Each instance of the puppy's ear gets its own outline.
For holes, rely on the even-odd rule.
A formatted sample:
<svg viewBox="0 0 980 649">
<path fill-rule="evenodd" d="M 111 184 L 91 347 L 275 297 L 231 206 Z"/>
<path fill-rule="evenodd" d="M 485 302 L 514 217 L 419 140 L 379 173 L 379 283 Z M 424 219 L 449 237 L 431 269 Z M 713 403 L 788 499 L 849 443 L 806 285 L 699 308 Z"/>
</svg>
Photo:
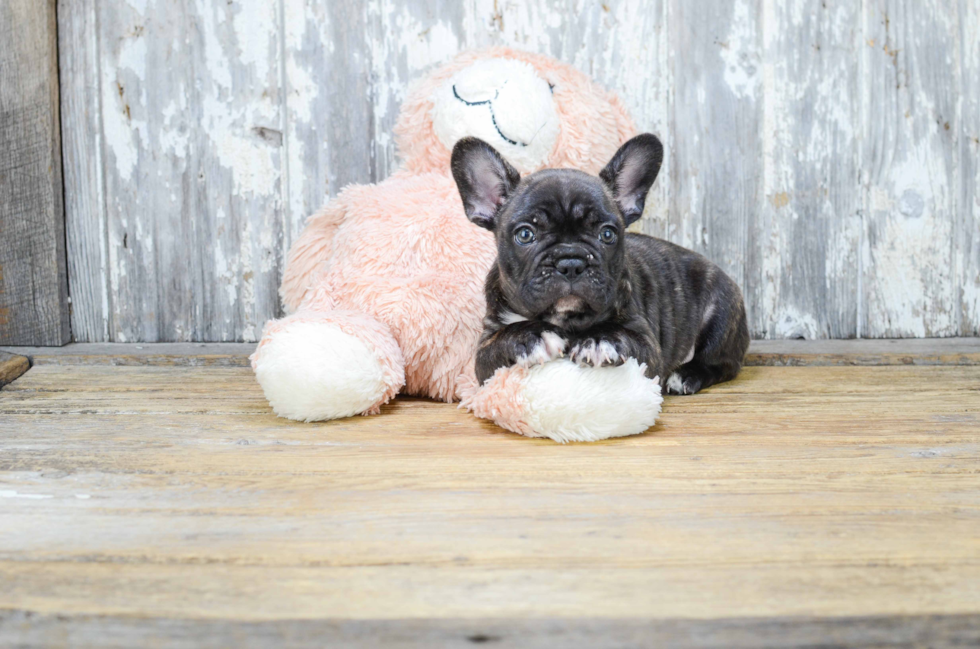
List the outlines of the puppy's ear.
<svg viewBox="0 0 980 649">
<path fill-rule="evenodd" d="M 627 225 L 636 221 L 642 215 L 646 196 L 660 169 L 663 157 L 663 146 L 657 137 L 647 132 L 636 136 L 624 143 L 599 175 L 601 179 L 611 190 Z"/>
<path fill-rule="evenodd" d="M 520 181 L 520 173 L 500 156 L 492 146 L 477 138 L 466 137 L 459 140 L 454 147 L 451 159 L 451 169 L 462 199 L 466 215 L 473 223 L 492 231 L 495 226 L 495 216 L 500 207 Z"/>
</svg>

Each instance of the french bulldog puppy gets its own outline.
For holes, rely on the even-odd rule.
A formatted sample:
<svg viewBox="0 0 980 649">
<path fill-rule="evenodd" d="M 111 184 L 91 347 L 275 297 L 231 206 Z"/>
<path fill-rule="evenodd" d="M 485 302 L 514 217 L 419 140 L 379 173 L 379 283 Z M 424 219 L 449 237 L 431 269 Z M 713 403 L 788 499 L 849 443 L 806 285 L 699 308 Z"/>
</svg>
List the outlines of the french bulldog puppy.
<svg viewBox="0 0 980 649">
<path fill-rule="evenodd" d="M 631 357 L 646 364 L 646 374 L 674 394 L 692 394 L 711 385 L 734 378 L 740 370 L 749 342 L 744 303 L 739 287 L 715 265 L 701 255 L 666 241 L 625 230 L 642 215 L 645 198 L 660 169 L 664 148 L 653 134 L 641 134 L 626 142 L 597 177 L 572 169 L 546 169 L 523 177 L 488 143 L 470 136 L 457 141 L 450 165 L 469 221 L 494 232 L 499 256 L 486 281 L 487 313 L 476 359 L 476 376 L 482 384 L 500 367 L 541 363 L 566 355 L 576 363 L 593 366 L 618 365 Z"/>
</svg>

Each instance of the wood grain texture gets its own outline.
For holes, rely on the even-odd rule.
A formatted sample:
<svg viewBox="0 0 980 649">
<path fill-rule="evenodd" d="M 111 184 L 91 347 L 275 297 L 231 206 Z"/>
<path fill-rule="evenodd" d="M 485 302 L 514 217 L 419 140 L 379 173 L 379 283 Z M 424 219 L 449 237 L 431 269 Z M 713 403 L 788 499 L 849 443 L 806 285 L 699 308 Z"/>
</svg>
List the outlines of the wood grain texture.
<svg viewBox="0 0 980 649">
<path fill-rule="evenodd" d="M 774 338 L 853 338 L 857 332 L 858 261 L 861 230 L 861 200 L 857 189 L 860 124 L 859 70 L 854 61 L 861 51 L 861 5 L 852 3 L 779 2 L 768 0 L 764 3 L 765 53 L 763 67 L 763 116 L 764 194 L 757 227 L 758 265 L 746 270 L 756 277 L 752 299 L 757 304 L 753 329 Z"/>
<path fill-rule="evenodd" d="M 116 366 L 137 365 L 160 366 L 191 366 L 250 367 L 249 357 L 255 350 L 255 344 L 251 343 L 73 343 L 60 347 L 24 347 L 8 348 L 8 353 L 19 353 L 31 357 L 37 365 L 109 365 Z"/>
<path fill-rule="evenodd" d="M 801 341 L 797 340 L 753 340 L 745 359 L 745 366 L 831 366 L 928 365 L 980 365 L 980 338 L 948 338 L 944 339 L 834 340 Z M 249 343 L 154 343 L 150 344 L 122 343 L 73 343 L 62 347 L 16 347 L 9 351 L 30 356 L 36 365 L 188 366 L 250 367 L 249 358 L 255 347 Z"/>
<path fill-rule="evenodd" d="M 760 133 L 762 113 L 762 4 L 760 0 L 728 0 L 711 3 L 694 3 L 672 0 L 670 18 L 674 64 L 675 103 L 672 118 L 675 167 L 670 179 L 673 205 L 671 213 L 679 225 L 671 238 L 685 247 L 701 252 L 714 261 L 742 287 L 750 324 L 758 321 L 760 285 L 750 270 L 760 267 L 755 222 L 763 186 L 763 163 Z"/>
<path fill-rule="evenodd" d="M 867 186 L 866 226 L 863 255 L 864 311 L 861 333 L 871 337 L 957 335 L 960 329 L 954 240 L 959 199 L 956 195 L 958 162 L 957 99 L 961 86 L 956 70 L 959 46 L 958 11 L 955 3 L 894 0 L 875 0 L 864 4 L 864 32 L 865 98 L 863 167 Z"/>
<path fill-rule="evenodd" d="M 90 642 L 101 647 L 263 647 L 275 646 L 306 647 L 340 646 L 352 649 L 452 649 L 484 644 L 503 649 L 595 648 L 628 649 L 633 647 L 658 646 L 698 649 L 809 649 L 833 639 L 834 647 L 913 649 L 926 646 L 936 649 L 955 649 L 980 643 L 976 615 L 823 618 L 799 617 L 777 619 L 655 620 L 620 619 L 607 621 L 527 618 L 480 620 L 297 620 L 243 623 L 230 620 L 44 615 L 0 611 L 0 638 L 13 638 L 23 647 L 46 647 L 62 643 L 67 636 L 78 644 Z"/>
<path fill-rule="evenodd" d="M 64 118 L 62 141 L 64 155 L 65 213 L 67 240 L 69 289 L 73 302 L 71 322 L 74 339 L 102 342 L 109 341 L 116 296 L 110 290 L 108 278 L 108 255 L 106 231 L 106 216 L 100 84 L 100 68 L 96 0 L 60 0 L 58 6 L 61 114 Z"/>
<path fill-rule="evenodd" d="M 547 53 L 572 64 L 622 95 L 641 129 L 660 134 L 669 153 L 638 229 L 705 252 L 743 286 L 755 338 L 841 338 L 975 335 L 980 332 L 980 201 L 977 197 L 980 66 L 976 2 L 882 0 L 851 6 L 765 0 L 722 0 L 701 4 L 667 0 L 572 1 L 280 0 L 257 7 L 240 2 L 169 3 L 83 0 L 62 5 L 62 67 L 72 72 L 64 87 L 69 238 L 75 336 L 78 341 L 251 341 L 265 320 L 280 313 L 275 292 L 285 253 L 309 214 L 348 183 L 382 181 L 398 167 L 391 129 L 412 80 L 465 48 L 504 45 Z"/>
<path fill-rule="evenodd" d="M 980 365 L 980 338 L 947 338 L 939 339 L 834 340 L 801 341 L 797 340 L 753 340 L 744 363 L 749 366 L 839 366 L 932 365 Z"/>
<path fill-rule="evenodd" d="M 960 292 L 961 310 L 960 329 L 961 335 L 980 336 L 980 161 L 980 79 L 980 4 L 968 0 L 962 0 L 957 4 L 959 11 L 959 24 L 960 66 L 962 85 L 958 100 L 961 104 L 959 155 L 960 163 L 960 189 L 957 215 L 960 228 L 956 241 L 956 258 L 960 271 Z"/>
<path fill-rule="evenodd" d="M 498 635 L 512 646 L 553 646 L 557 632 L 564 646 L 591 646 L 605 633 L 625 647 L 642 637 L 674 638 L 683 646 L 812 646 L 815 633 L 857 646 L 940 646 L 974 642 L 980 615 L 980 484 L 977 476 L 980 367 L 748 367 L 739 379 L 693 397 L 668 397 L 661 421 L 645 435 L 600 443 L 563 446 L 508 434 L 447 404 L 399 398 L 378 415 L 312 425 L 275 419 L 246 368 L 39 366 L 0 393 L 0 580 L 0 640 L 12 645 L 72 629 L 77 638 L 156 633 L 161 643 L 256 632 L 255 638 L 316 631 L 369 646 L 397 634 L 407 646 L 457 646 L 471 635 Z"/>
<path fill-rule="evenodd" d="M 57 38 L 54 0 L 12 0 L 0 6 L 0 151 L 0 344 L 27 345 L 61 345 L 71 340 L 67 285 L 60 131 Z"/>
<path fill-rule="evenodd" d="M 278 292 L 283 253 L 283 226 L 280 180 L 282 133 L 280 69 L 280 18 L 275 4 L 150 2 L 143 3 L 107 2 L 76 5 L 62 14 L 62 32 L 67 40 L 62 64 L 76 75 L 66 88 L 65 129 L 70 135 L 70 166 L 82 166 L 67 175 L 72 217 L 73 293 L 77 298 L 76 340 L 253 340 L 264 321 L 278 312 Z M 84 82 L 85 70 L 95 60 L 98 72 L 97 83 Z M 104 154 L 94 169 L 87 167 L 100 147 Z M 92 137 L 93 121 L 102 122 Z"/>
</svg>

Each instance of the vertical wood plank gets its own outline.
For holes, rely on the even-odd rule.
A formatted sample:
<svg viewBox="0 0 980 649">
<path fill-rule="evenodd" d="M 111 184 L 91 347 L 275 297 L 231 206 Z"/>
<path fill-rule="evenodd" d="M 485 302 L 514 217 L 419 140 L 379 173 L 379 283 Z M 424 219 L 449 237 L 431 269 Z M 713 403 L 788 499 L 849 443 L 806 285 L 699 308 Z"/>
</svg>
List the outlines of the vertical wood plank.
<svg viewBox="0 0 980 649">
<path fill-rule="evenodd" d="M 350 183 L 372 181 L 376 178 L 375 165 L 371 155 L 373 108 L 370 95 L 370 61 L 366 38 L 366 8 L 363 0 L 343 0 L 327 3 L 310 0 L 282 0 L 282 22 L 284 30 L 285 142 L 288 181 L 286 185 L 283 254 L 287 253 L 292 241 L 301 231 L 306 218 L 320 208 L 328 198 Z"/>
<path fill-rule="evenodd" d="M 350 183 L 376 182 L 387 178 L 398 166 L 391 132 L 408 87 L 420 72 L 455 55 L 459 50 L 463 6 L 450 0 L 421 3 L 414 0 L 346 0 L 324 3 L 313 0 L 283 0 L 285 83 L 287 88 L 285 105 L 287 164 L 289 169 L 288 202 L 285 249 L 301 230 L 303 222 L 329 198 Z"/>
<path fill-rule="evenodd" d="M 859 78 L 855 61 L 861 50 L 861 17 L 860 4 L 765 0 L 763 21 L 765 32 L 763 153 L 765 162 L 764 195 L 758 228 L 759 266 L 747 270 L 757 278 L 755 333 L 770 338 L 851 338 L 856 335 L 858 287 L 857 276 L 862 207 L 858 165 L 860 125 Z"/>
<path fill-rule="evenodd" d="M 668 12 L 670 3 L 666 0 L 629 0 L 609 6 L 610 21 L 613 28 L 606 38 L 595 39 L 592 48 L 601 65 L 590 65 L 596 80 L 617 93 L 627 105 L 639 131 L 654 133 L 660 138 L 666 151 L 658 179 L 648 195 L 643 217 L 635 228 L 644 233 L 663 238 L 671 238 L 669 213 L 672 194 L 671 179 L 675 162 L 676 149 L 671 124 L 673 108 L 673 63 L 670 51 Z"/>
<path fill-rule="evenodd" d="M 950 336 L 959 332 L 959 278 L 955 269 L 953 241 L 957 218 L 957 140 L 956 99 L 960 89 L 958 74 L 958 34 L 956 5 L 942 0 L 867 0 L 864 15 L 867 99 L 862 123 L 865 138 L 862 167 L 867 174 L 863 263 L 864 311 L 863 334 L 872 337 Z"/>
<path fill-rule="evenodd" d="M 762 57 L 761 2 L 757 0 L 721 0 L 711 3 L 693 3 L 682 0 L 670 0 L 669 19 L 674 87 L 673 118 L 675 163 L 670 180 L 673 190 L 670 224 L 671 239 L 706 255 L 743 287 L 752 334 L 765 335 L 761 281 L 756 269 L 763 267 L 757 240 L 757 219 L 763 188 L 761 131 L 762 121 Z"/>
<path fill-rule="evenodd" d="M 335 84 L 329 84 L 333 77 L 342 75 L 331 66 L 333 46 L 331 14 L 324 3 L 307 0 L 282 0 L 283 52 L 284 116 L 284 159 L 286 181 L 284 185 L 284 222 L 282 247 L 284 255 L 301 231 L 305 219 L 323 205 L 337 179 L 331 177 L 331 124 L 334 120 L 331 110 Z M 369 169 L 365 168 L 360 171 L 366 177 Z"/>
<path fill-rule="evenodd" d="M 959 297 L 961 306 L 960 336 L 980 336 L 980 161 L 980 79 L 980 4 L 972 0 L 958 1 L 962 88 L 959 96 L 962 103 L 959 150 L 961 183 L 959 209 L 959 230 L 956 241 L 957 255 L 961 269 L 961 293 Z"/>
<path fill-rule="evenodd" d="M 374 137 L 372 116 L 371 85 L 371 64 L 366 35 L 366 3 L 362 0 L 341 0 L 327 4 L 326 24 L 330 31 L 322 36 L 329 45 L 329 58 L 323 61 L 319 81 L 326 94 L 327 110 L 324 114 L 330 159 L 328 182 L 330 193 L 334 194 L 348 184 L 355 182 L 372 182 L 378 177 L 370 148 Z"/>
<path fill-rule="evenodd" d="M 101 106 L 105 148 L 104 162 L 109 291 L 115 301 L 110 338 L 116 341 L 255 340 L 265 319 L 278 313 L 277 291 L 282 261 L 281 173 L 280 52 L 278 3 L 100 0 L 98 7 Z"/>
<path fill-rule="evenodd" d="M 71 340 L 67 289 L 59 105 L 56 9 L 55 0 L 8 0 L 0 4 L 0 344 L 19 345 L 63 345 Z"/>
<path fill-rule="evenodd" d="M 114 299 L 108 288 L 107 250 L 102 145 L 102 120 L 99 87 L 100 82 L 96 0 L 59 0 L 58 9 L 62 134 L 64 158 L 65 209 L 69 288 L 72 299 L 71 322 L 73 337 L 76 341 L 109 342 Z"/>
<path fill-rule="evenodd" d="M 388 177 L 398 166 L 392 131 L 397 120 L 401 104 L 412 82 L 433 66 L 446 61 L 465 48 L 463 23 L 465 18 L 464 4 L 454 0 L 378 0 L 367 4 L 368 47 L 371 61 L 372 136 L 371 150 L 375 167 L 375 178 L 379 180 Z"/>
</svg>

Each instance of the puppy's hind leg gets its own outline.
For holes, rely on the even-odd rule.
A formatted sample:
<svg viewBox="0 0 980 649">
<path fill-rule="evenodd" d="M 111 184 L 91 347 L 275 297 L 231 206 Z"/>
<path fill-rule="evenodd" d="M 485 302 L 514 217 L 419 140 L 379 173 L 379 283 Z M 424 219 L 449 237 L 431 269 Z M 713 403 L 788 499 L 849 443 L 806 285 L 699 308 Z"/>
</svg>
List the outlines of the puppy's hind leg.
<svg viewBox="0 0 980 649">
<path fill-rule="evenodd" d="M 725 305 L 711 310 L 699 333 L 695 346 L 693 358 L 679 368 L 668 377 L 666 384 L 667 391 L 672 394 L 689 395 L 715 384 L 733 379 L 739 373 L 749 342 L 749 337 L 744 306 L 740 294 L 736 288 L 735 299 L 727 300 Z"/>
</svg>

